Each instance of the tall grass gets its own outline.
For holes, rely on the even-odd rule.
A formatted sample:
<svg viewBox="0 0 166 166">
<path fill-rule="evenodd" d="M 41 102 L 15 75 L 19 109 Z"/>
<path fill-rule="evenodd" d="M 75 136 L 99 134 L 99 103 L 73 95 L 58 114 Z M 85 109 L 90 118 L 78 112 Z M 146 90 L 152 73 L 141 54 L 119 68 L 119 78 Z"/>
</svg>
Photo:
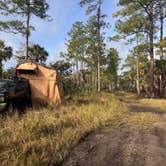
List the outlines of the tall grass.
<svg viewBox="0 0 166 166">
<path fill-rule="evenodd" d="M 67 155 L 70 151 L 80 140 L 83 137 L 93 130 L 100 127 L 110 124 L 116 126 L 121 124 L 121 120 L 123 116 L 127 110 L 125 106 L 118 101 L 114 95 L 105 94 L 98 96 L 94 95 L 74 98 L 71 102 L 67 103 L 66 106 L 62 106 L 59 108 L 36 110 L 27 111 L 21 118 L 17 113 L 13 116 L 1 117 L 0 120 L 0 166 L 15 166 L 19 165 L 38 166 L 55 164 L 59 164 Z"/>
</svg>

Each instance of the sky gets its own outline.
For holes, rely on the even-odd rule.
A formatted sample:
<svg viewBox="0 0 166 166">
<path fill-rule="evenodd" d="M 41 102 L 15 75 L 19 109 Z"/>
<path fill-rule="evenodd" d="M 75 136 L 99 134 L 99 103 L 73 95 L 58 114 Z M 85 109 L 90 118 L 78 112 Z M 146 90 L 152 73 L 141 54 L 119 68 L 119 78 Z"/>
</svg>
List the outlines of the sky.
<svg viewBox="0 0 166 166">
<path fill-rule="evenodd" d="M 35 28 L 37 30 L 32 32 L 30 38 L 30 43 L 35 44 L 39 44 L 45 48 L 48 51 L 49 55 L 47 62 L 47 63 L 54 62 L 60 59 L 61 59 L 59 55 L 60 52 L 64 52 L 66 50 L 65 41 L 66 37 L 67 39 L 67 33 L 71 28 L 73 23 L 77 21 L 85 21 L 89 17 L 85 15 L 85 8 L 81 8 L 79 5 L 79 0 L 48 0 L 50 7 L 50 8 L 47 14 L 51 16 L 52 20 L 51 22 L 45 20 L 41 20 L 35 17 L 31 18 L 31 23 Z M 107 14 L 107 16 L 106 20 L 110 25 L 110 26 L 107 31 L 106 36 L 107 48 L 112 47 L 117 49 L 119 53 L 121 58 L 124 59 L 126 56 L 128 51 L 131 46 L 132 45 L 125 45 L 125 41 L 114 42 L 110 42 L 107 38 L 107 37 L 112 36 L 116 34 L 114 26 L 116 21 L 112 16 L 113 13 L 118 10 L 118 8 L 117 4 L 118 0 L 105 0 L 102 8 L 103 12 L 103 13 Z M 6 44 L 13 47 L 15 51 L 19 49 L 25 42 L 25 40 L 23 36 L 17 34 L 17 35 L 10 34 L 2 32 L 0 32 L 0 39 L 4 40 Z M 14 58 L 13 58 L 5 64 L 5 68 L 14 67 L 15 67 L 16 63 Z"/>
</svg>

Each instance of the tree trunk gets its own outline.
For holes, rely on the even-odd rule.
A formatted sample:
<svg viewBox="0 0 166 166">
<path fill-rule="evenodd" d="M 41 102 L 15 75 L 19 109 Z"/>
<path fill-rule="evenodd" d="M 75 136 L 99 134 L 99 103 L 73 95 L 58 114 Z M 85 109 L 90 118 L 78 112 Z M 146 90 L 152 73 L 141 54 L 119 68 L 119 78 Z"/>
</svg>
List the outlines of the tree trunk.
<svg viewBox="0 0 166 166">
<path fill-rule="evenodd" d="M 2 79 L 2 71 L 3 73 L 2 66 L 2 60 L 0 60 L 0 79 Z"/>
<path fill-rule="evenodd" d="M 112 85 L 110 81 L 108 85 L 109 92 L 113 91 L 112 90 Z"/>
<path fill-rule="evenodd" d="M 76 71 L 75 75 L 76 73 L 76 78 L 77 86 L 81 85 L 80 84 L 79 77 L 79 63 L 77 59 L 76 64 Z"/>
<path fill-rule="evenodd" d="M 150 38 L 150 65 L 149 78 L 150 92 L 151 96 L 154 97 L 154 62 L 153 49 L 153 45 L 152 41 L 153 41 L 151 36 L 150 35 L 151 40 Z"/>
<path fill-rule="evenodd" d="M 101 88 L 100 87 L 100 56 L 98 56 L 97 70 L 97 90 L 99 93 Z"/>
<path fill-rule="evenodd" d="M 165 95 L 163 94 L 164 92 L 164 73 L 163 60 L 163 56 L 164 52 L 163 54 L 163 47 L 161 43 L 160 45 L 160 56 L 161 68 L 160 83 L 160 96 L 161 96 Z M 161 5 L 160 18 L 160 41 L 162 44 L 163 38 L 163 22 L 164 24 L 163 20 L 164 22 L 163 18 L 164 20 L 163 14 L 163 10 Z"/>
<path fill-rule="evenodd" d="M 140 96 L 140 77 L 139 64 L 139 58 L 137 54 L 136 60 L 137 72 L 137 78 L 136 82 L 137 90 L 137 95 Z"/>
<path fill-rule="evenodd" d="M 140 95 L 140 75 L 139 62 L 139 53 L 137 49 L 136 56 L 136 69 L 137 71 L 136 78 L 137 76 L 136 80 L 137 94 L 139 97 Z M 138 34 L 136 34 L 137 42 L 137 47 L 138 45 Z"/>
<path fill-rule="evenodd" d="M 28 58 L 29 44 L 29 40 L 30 30 L 30 26 L 29 28 L 30 24 L 30 3 L 28 0 L 27 9 L 28 11 L 27 12 L 26 25 L 26 35 L 25 33 L 26 37 L 26 58 L 24 59 L 28 60 L 29 56 Z"/>
<path fill-rule="evenodd" d="M 99 3 L 97 14 L 98 29 L 97 39 L 98 37 L 98 48 L 97 63 L 97 90 L 99 93 L 101 89 L 100 80 L 100 64 L 101 50 L 101 33 L 100 35 L 101 31 L 100 33 L 101 29 L 100 26 L 101 12 L 101 0 L 98 0 L 98 5 Z"/>
<path fill-rule="evenodd" d="M 154 41 L 153 36 L 154 38 L 154 31 L 153 33 L 154 27 L 153 12 L 153 7 L 151 7 L 151 11 L 149 17 L 149 25 L 150 23 L 149 27 L 150 25 L 149 29 L 149 33 L 150 45 L 149 44 L 150 48 L 150 66 L 149 77 L 149 81 L 150 91 L 151 97 L 154 97 Z"/>
</svg>

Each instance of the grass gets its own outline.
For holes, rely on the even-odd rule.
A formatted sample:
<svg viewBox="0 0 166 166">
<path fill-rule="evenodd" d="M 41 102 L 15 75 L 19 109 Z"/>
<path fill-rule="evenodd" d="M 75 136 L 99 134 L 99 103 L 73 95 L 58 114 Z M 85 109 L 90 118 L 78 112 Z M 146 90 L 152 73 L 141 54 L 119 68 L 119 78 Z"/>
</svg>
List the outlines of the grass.
<svg viewBox="0 0 166 166">
<path fill-rule="evenodd" d="M 65 106 L 59 108 L 49 109 L 44 109 L 39 111 L 35 110 L 29 111 L 21 117 L 16 114 L 12 117 L 8 116 L 0 119 L 0 163 L 2 166 L 6 166 L 10 165 L 14 166 L 19 165 L 37 166 L 55 164 L 59 164 L 67 155 L 70 151 L 80 140 L 82 138 L 94 129 L 110 124 L 117 126 L 121 124 L 121 120 L 120 120 L 127 110 L 125 106 L 117 100 L 115 96 L 108 94 L 103 95 L 99 96 L 90 95 L 92 96 L 77 97 L 75 98 Z"/>
<path fill-rule="evenodd" d="M 123 91 L 118 92 L 114 93 L 119 96 L 122 101 L 129 104 L 133 104 L 135 105 L 135 109 L 134 106 L 132 111 L 131 109 L 127 115 L 128 117 L 128 123 L 131 127 L 135 129 L 139 129 L 143 130 L 144 129 L 148 130 L 153 128 L 153 124 L 161 119 L 163 115 L 166 111 L 166 99 L 147 98 L 145 98 L 137 97 L 137 95 L 133 93 L 127 93 Z M 137 108 L 138 110 L 138 111 L 136 110 Z M 139 108 L 140 107 L 142 108 Z"/>
<path fill-rule="evenodd" d="M 159 109 L 164 111 L 165 113 L 166 111 L 166 99 L 140 99 L 139 102 L 143 105 L 151 106 L 151 107 Z"/>
<path fill-rule="evenodd" d="M 0 165 L 5 166 L 21 166 L 26 165 L 31 166 L 56 165 L 60 164 L 78 142 L 88 134 L 98 128 L 106 126 L 119 128 L 121 127 L 129 129 L 149 129 L 152 127 L 153 123 L 159 120 L 159 115 L 149 112 L 133 112 L 129 110 L 124 103 L 118 100 L 115 94 L 102 93 L 101 95 L 97 95 L 93 94 L 89 95 L 76 96 L 72 98 L 68 98 L 66 104 L 58 108 L 54 108 L 53 106 L 40 110 L 33 110 L 27 111 L 24 115 L 20 116 L 16 113 L 14 116 L 0 117 Z M 162 107 L 161 109 L 165 110 L 166 101 L 157 99 L 141 99 L 132 94 L 122 92 L 118 94 L 126 100 L 126 101 L 138 103 L 142 105 L 150 105 L 155 108 Z"/>
</svg>

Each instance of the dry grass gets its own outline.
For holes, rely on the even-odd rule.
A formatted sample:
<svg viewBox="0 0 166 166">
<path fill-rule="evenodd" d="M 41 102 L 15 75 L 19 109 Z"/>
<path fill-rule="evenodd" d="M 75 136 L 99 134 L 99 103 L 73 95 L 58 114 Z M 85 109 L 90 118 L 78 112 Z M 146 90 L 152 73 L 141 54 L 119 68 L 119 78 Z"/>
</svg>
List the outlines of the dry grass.
<svg viewBox="0 0 166 166">
<path fill-rule="evenodd" d="M 143 105 L 149 106 L 155 108 L 160 109 L 166 112 L 166 99 L 140 99 L 140 101 L 139 102 Z"/>
<path fill-rule="evenodd" d="M 153 124 L 158 121 L 159 121 L 160 118 L 159 115 L 148 112 L 143 112 L 137 113 L 139 112 L 133 112 L 135 113 L 130 113 L 128 117 L 128 124 L 131 126 L 129 127 L 135 130 L 149 130 L 153 128 Z"/>
<path fill-rule="evenodd" d="M 159 120 L 159 115 L 152 112 L 133 112 L 127 109 L 126 105 L 122 102 L 121 102 L 112 94 L 103 93 L 99 96 L 93 94 L 79 97 L 77 96 L 71 99 L 69 98 L 67 104 L 58 108 L 54 108 L 51 106 L 47 109 L 29 111 L 22 116 L 17 115 L 4 117 L 0 117 L 0 165 L 5 166 L 15 166 L 20 165 L 37 166 L 50 165 L 52 164 L 57 165 L 62 162 L 71 150 L 82 138 L 95 129 L 108 125 L 118 128 L 120 127 L 124 127 L 128 129 L 149 129 L 152 127 L 153 123 Z M 166 109 L 166 100 L 152 99 L 140 99 L 132 94 L 122 92 L 118 94 L 127 101 L 137 103 L 143 106 L 150 106 L 154 108 L 160 107 L 162 111 Z"/>
<path fill-rule="evenodd" d="M 0 165 L 5 166 L 27 165 L 29 166 L 33 165 L 38 166 L 54 164 L 60 163 L 69 152 L 73 146 L 75 146 L 80 140 L 83 137 L 91 131 L 97 128 L 110 124 L 117 126 L 121 124 L 121 120 L 123 116 L 127 111 L 126 107 L 118 101 L 114 95 L 104 94 L 100 96 L 95 96 L 93 95 L 89 97 L 85 96 L 83 97 L 75 98 L 72 102 L 67 105 L 57 109 L 45 109 L 38 111 L 29 111 L 21 117 L 17 114 L 11 117 L 10 116 L 0 119 Z"/>
<path fill-rule="evenodd" d="M 128 118 L 128 123 L 132 128 L 146 129 L 150 130 L 149 129 L 153 128 L 153 124 L 161 119 L 163 115 L 166 111 L 166 99 L 161 99 L 143 98 L 137 97 L 137 95 L 133 93 L 127 93 L 123 91 L 116 93 L 116 95 L 120 96 L 120 99 L 127 104 L 132 105 L 131 109 L 129 109 L 129 114 L 127 114 Z"/>
</svg>

